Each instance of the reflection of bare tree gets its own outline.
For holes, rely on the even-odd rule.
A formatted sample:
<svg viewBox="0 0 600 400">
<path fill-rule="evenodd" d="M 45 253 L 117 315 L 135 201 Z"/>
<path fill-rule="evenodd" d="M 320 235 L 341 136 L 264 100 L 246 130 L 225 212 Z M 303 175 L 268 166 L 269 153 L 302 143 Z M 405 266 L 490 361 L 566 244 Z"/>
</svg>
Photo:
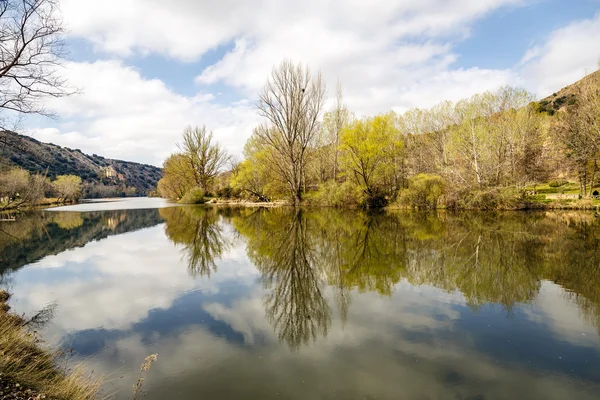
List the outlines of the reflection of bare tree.
<svg viewBox="0 0 600 400">
<path fill-rule="evenodd" d="M 257 235 L 249 236 L 248 253 L 262 273 L 266 287 L 270 290 L 264 298 L 267 315 L 280 340 L 286 342 L 293 351 L 321 335 L 326 336 L 331 322 L 331 312 L 323 293 L 323 283 L 316 266 L 315 253 L 308 231 L 306 219 L 301 211 L 280 211 L 274 212 L 262 212 L 250 216 L 242 228 L 254 231 Z"/>
<path fill-rule="evenodd" d="M 216 265 L 215 260 L 219 259 L 229 246 L 223 231 L 223 227 L 219 222 L 219 215 L 216 210 L 197 207 L 177 207 L 159 210 L 165 220 L 167 236 L 175 243 L 183 245 L 183 251 L 191 275 L 210 276 L 211 271 L 216 271 Z"/>
</svg>

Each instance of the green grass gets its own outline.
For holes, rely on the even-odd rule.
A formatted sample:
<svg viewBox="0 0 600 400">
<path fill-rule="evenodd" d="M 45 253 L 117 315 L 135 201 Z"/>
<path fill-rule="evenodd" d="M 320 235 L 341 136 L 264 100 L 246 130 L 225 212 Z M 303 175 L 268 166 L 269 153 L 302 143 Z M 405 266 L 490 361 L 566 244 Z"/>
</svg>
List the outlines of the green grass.
<svg viewBox="0 0 600 400">
<path fill-rule="evenodd" d="M 531 191 L 535 190 L 538 194 L 579 194 L 579 183 L 570 182 L 558 187 L 551 187 L 548 183 L 544 184 L 536 185 L 535 187 L 532 185 L 526 186 L 524 190 Z"/>
</svg>

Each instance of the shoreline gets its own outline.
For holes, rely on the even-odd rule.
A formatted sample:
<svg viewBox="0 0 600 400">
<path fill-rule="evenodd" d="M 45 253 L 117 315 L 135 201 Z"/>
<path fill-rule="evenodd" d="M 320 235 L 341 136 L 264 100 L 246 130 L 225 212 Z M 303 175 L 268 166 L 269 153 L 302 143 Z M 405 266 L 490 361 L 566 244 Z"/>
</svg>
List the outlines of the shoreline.
<svg viewBox="0 0 600 400">
<path fill-rule="evenodd" d="M 378 208 L 372 208 L 371 211 L 382 210 L 408 210 L 423 211 L 429 210 L 462 211 L 529 211 L 562 210 L 600 211 L 600 200 L 585 198 L 583 199 L 550 199 L 538 201 L 525 202 L 513 207 L 478 208 L 452 207 L 442 206 L 435 208 L 415 208 L 403 205 L 393 204 Z M 290 207 L 295 207 L 290 201 L 280 200 L 268 202 L 251 201 L 240 199 L 232 199 L 212 198 L 203 203 L 195 204 L 184 204 L 171 199 L 164 200 L 173 201 L 173 206 L 187 206 L 202 205 L 214 207 L 228 207 L 232 206 L 243 207 L 271 208 Z M 10 214 L 53 208 L 68 205 L 74 205 L 97 201 L 106 202 L 113 201 L 117 202 L 130 197 L 118 197 L 120 198 L 97 199 L 80 199 L 80 201 L 62 202 L 50 201 L 27 206 L 0 210 L 0 222 L 7 222 L 16 220 Z M 350 209 L 361 209 L 359 205 L 340 207 L 317 204 L 304 203 L 297 206 L 301 208 L 327 208 Z"/>
<path fill-rule="evenodd" d="M 0 289 L 0 355 L 0 388 L 3 398 L 22 399 L 40 399 L 91 400 L 97 398 L 103 380 L 99 377 L 92 377 L 84 372 L 84 368 L 78 365 L 68 372 L 59 367 L 58 362 L 66 355 L 56 350 L 46 348 L 38 334 L 27 326 L 35 317 L 27 322 L 23 317 L 11 312 L 10 307 L 7 303 L 10 298 L 10 294 L 4 290 Z"/>
<path fill-rule="evenodd" d="M 435 208 L 414 208 L 395 204 L 391 204 L 383 207 L 370 210 L 403 210 L 408 211 L 412 210 L 419 211 L 435 210 L 454 211 L 530 211 L 563 210 L 596 211 L 600 210 L 600 201 L 587 198 L 582 199 L 573 199 L 544 202 L 525 202 L 515 207 L 477 208 L 448 207 L 442 206 Z M 197 205 L 218 206 L 262 207 L 268 208 L 289 207 L 295 207 L 292 203 L 285 201 L 263 202 L 254 202 L 235 199 L 228 200 L 224 199 L 212 199 L 202 204 Z M 338 207 L 314 204 L 302 204 L 298 207 L 305 208 L 328 208 L 351 209 L 359 209 L 362 207 L 356 206 Z"/>
</svg>

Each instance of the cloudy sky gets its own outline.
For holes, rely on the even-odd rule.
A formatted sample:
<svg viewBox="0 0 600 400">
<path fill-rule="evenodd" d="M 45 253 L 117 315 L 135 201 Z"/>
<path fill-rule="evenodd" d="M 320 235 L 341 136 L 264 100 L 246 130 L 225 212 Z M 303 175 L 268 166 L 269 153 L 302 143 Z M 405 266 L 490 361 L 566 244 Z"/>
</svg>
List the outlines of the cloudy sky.
<svg viewBox="0 0 600 400">
<path fill-rule="evenodd" d="M 183 128 L 188 125 L 205 124 L 233 154 L 240 154 L 243 144 L 259 120 L 254 106 L 257 94 L 274 65 L 287 58 L 322 71 L 331 95 L 338 80 L 343 84 L 347 105 L 359 115 L 434 105 L 443 100 L 454 100 L 507 84 L 524 87 L 543 98 L 596 68 L 600 54 L 600 0 L 337 0 L 321 1 L 223 0 L 216 2 L 201 0 L 60 0 L 71 53 L 64 72 L 71 84 L 81 89 L 80 95 L 53 101 L 49 105 L 61 116 L 56 120 L 32 118 L 25 122 L 27 133 L 40 140 L 110 157 L 159 165 L 172 152 Z"/>
</svg>

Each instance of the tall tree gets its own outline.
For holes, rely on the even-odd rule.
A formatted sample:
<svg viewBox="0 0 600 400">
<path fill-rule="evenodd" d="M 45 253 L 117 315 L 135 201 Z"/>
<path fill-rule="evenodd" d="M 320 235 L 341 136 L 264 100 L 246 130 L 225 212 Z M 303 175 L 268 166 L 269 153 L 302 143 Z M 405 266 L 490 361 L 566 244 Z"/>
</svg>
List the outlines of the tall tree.
<svg viewBox="0 0 600 400">
<path fill-rule="evenodd" d="M 194 181 L 196 185 L 202 188 L 205 192 L 209 192 L 210 186 L 213 181 L 220 171 L 228 162 L 230 158 L 225 149 L 221 147 L 219 143 L 213 143 L 213 133 L 206 130 L 205 126 L 192 128 L 191 125 L 184 130 L 182 143 L 178 145 L 183 155 L 187 160 L 193 172 Z"/>
<path fill-rule="evenodd" d="M 339 155 L 340 139 L 343 129 L 352 121 L 352 115 L 345 105 L 343 99 L 343 92 L 341 84 L 338 82 L 336 89 L 336 97 L 333 109 L 324 115 L 323 128 L 326 134 L 327 141 L 329 152 L 328 156 L 331 158 L 332 173 L 332 177 L 334 180 L 338 180 L 339 168 Z"/>
<path fill-rule="evenodd" d="M 296 205 L 301 202 L 306 173 L 309 146 L 319 127 L 319 121 L 324 102 L 325 88 L 320 72 L 313 75 L 308 67 L 301 65 L 294 65 L 291 61 L 286 60 L 273 70 L 270 77 L 259 96 L 258 109 L 260 114 L 270 122 L 256 131 L 257 136 L 279 156 L 272 159 L 277 164 L 273 166 L 285 182 Z"/>
</svg>

